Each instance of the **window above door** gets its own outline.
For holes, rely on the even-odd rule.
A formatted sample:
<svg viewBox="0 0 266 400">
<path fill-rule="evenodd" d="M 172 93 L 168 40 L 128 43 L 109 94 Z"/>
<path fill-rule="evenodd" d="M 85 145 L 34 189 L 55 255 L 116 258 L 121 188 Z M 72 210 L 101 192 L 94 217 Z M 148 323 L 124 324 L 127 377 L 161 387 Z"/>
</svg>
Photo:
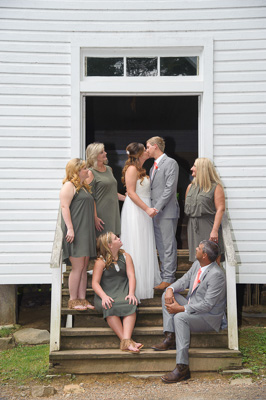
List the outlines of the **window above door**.
<svg viewBox="0 0 266 400">
<path fill-rule="evenodd" d="M 100 57 L 84 56 L 85 67 L 84 70 L 86 77 L 121 77 L 125 76 L 129 77 L 166 76 L 195 76 L 199 75 L 199 56 L 190 56 L 186 57 L 178 56 L 171 56 L 165 57 L 161 56 L 151 57 Z"/>
</svg>

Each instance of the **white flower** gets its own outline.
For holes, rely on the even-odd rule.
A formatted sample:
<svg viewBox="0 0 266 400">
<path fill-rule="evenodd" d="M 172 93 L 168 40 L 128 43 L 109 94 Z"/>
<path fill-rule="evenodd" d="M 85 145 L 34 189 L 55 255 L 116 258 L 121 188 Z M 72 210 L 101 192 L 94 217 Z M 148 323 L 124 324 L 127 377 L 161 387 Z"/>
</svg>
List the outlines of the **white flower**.
<svg viewBox="0 0 266 400">
<path fill-rule="evenodd" d="M 129 155 L 130 155 L 130 152 L 128 151 L 125 152 Z"/>
</svg>

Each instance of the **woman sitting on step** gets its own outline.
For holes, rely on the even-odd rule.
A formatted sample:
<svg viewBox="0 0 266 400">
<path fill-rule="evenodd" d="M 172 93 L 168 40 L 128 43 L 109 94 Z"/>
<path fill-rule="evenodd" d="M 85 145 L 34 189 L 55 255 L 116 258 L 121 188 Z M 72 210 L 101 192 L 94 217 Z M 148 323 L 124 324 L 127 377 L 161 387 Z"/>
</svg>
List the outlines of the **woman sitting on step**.
<svg viewBox="0 0 266 400">
<path fill-rule="evenodd" d="M 100 235 L 97 241 L 97 253 L 98 257 L 95 263 L 93 272 L 92 287 L 95 292 L 94 304 L 97 311 L 102 313 L 108 324 L 120 339 L 120 350 L 135 353 L 139 353 L 143 345 L 140 343 L 135 343 L 131 338 L 132 333 L 135 325 L 136 317 L 136 313 L 138 302 L 135 296 L 135 288 L 136 284 L 134 268 L 131 256 L 121 249 L 122 243 L 120 239 L 113 232 L 108 232 Z"/>
</svg>

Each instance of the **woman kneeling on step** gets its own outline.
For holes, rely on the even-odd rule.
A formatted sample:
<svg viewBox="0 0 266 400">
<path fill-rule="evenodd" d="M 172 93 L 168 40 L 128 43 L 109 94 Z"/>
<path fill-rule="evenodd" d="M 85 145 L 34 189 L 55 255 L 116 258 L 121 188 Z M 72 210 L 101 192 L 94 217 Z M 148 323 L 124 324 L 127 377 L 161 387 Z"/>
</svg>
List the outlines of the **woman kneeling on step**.
<svg viewBox="0 0 266 400">
<path fill-rule="evenodd" d="M 97 311 L 102 313 L 108 324 L 120 339 L 120 350 L 135 353 L 139 353 L 143 345 L 140 343 L 135 343 L 131 338 L 132 333 L 135 325 L 136 317 L 136 313 L 138 302 L 135 296 L 135 288 L 136 284 L 134 268 L 131 256 L 121 249 L 122 243 L 120 239 L 113 232 L 108 232 L 100 235 L 97 241 L 97 257 L 93 272 L 92 287 L 95 292 L 94 304 Z"/>
</svg>

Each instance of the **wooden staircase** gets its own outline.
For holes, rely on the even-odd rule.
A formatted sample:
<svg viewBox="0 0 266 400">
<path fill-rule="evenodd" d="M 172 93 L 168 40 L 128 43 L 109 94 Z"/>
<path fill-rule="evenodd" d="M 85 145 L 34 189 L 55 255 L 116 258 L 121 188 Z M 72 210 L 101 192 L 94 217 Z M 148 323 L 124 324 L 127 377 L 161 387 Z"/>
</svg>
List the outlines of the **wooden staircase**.
<svg viewBox="0 0 266 400">
<path fill-rule="evenodd" d="M 126 372 L 131 373 L 167 372 L 175 368 L 175 360 L 176 354 L 175 350 L 160 352 L 152 350 L 151 346 L 161 341 L 163 337 L 161 299 L 161 292 L 156 291 L 153 299 L 143 300 L 140 304 L 135 328 L 133 334 L 133 339 L 144 344 L 143 350 L 138 354 L 127 353 L 119 350 L 119 340 L 101 316 L 94 310 L 83 311 L 69 310 L 66 305 L 69 297 L 68 286 L 68 270 L 63 276 L 62 307 L 61 311 L 62 326 L 65 326 L 66 316 L 73 315 L 73 328 L 61 327 L 61 344 L 60 351 L 54 351 L 50 353 L 50 359 L 51 367 L 55 372 L 81 374 Z M 193 333 L 191 337 L 191 345 L 189 353 L 191 371 L 216 371 L 220 369 L 241 367 L 241 358 L 239 350 L 228 350 L 228 336 L 227 331 L 215 332 Z M 178 250 L 178 266 L 176 274 L 177 279 L 185 273 L 190 267 L 187 250 Z M 87 289 L 87 299 L 93 303 L 94 294 L 92 289 Z M 89 274 L 87 286 L 91 288 L 91 276 Z"/>
</svg>

